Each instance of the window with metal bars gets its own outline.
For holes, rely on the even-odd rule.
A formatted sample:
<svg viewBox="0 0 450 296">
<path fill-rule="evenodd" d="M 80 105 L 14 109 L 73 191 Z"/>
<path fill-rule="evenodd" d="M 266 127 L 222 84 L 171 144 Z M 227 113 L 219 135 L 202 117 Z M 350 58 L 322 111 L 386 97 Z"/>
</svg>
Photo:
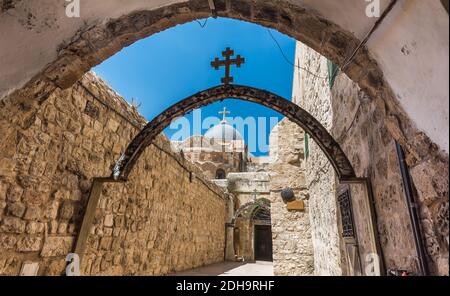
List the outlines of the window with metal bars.
<svg viewBox="0 0 450 296">
<path fill-rule="evenodd" d="M 342 224 L 342 236 L 345 238 L 355 238 L 355 231 L 353 215 L 351 199 L 350 188 L 348 188 L 338 195 L 338 200 L 340 208 L 340 209 Z"/>
</svg>

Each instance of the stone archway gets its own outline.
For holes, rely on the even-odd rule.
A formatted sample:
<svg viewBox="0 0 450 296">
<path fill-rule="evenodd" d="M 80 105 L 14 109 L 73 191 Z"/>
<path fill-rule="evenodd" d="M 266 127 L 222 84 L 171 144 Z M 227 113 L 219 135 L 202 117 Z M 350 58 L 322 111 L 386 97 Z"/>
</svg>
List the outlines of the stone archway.
<svg viewBox="0 0 450 296">
<path fill-rule="evenodd" d="M 172 106 L 154 119 L 133 139 L 128 147 L 117 162 L 113 170 L 111 177 L 115 180 L 126 180 L 132 170 L 134 165 L 147 146 L 151 144 L 158 134 L 159 134 L 175 119 L 197 108 L 219 101 L 229 98 L 233 98 L 257 103 L 272 109 L 284 115 L 304 129 L 319 145 L 333 166 L 338 177 L 342 181 L 350 181 L 357 178 L 351 164 L 338 144 L 328 132 L 324 126 L 307 112 L 297 105 L 282 97 L 267 91 L 246 86 L 232 85 L 221 85 L 200 92 L 189 97 Z"/>
<path fill-rule="evenodd" d="M 240 206 L 238 210 L 236 212 L 232 220 L 233 224 L 238 218 L 250 219 L 253 219 L 257 211 L 261 211 L 270 213 L 270 200 L 269 200 L 265 198 L 262 198 L 255 201 L 249 202 Z"/>
<path fill-rule="evenodd" d="M 9 63 L 17 62 L 18 68 L 7 64 L 4 69 L 13 69 L 13 75 L 1 75 L 6 84 L 0 83 L 0 97 L 10 99 L 17 107 L 18 112 L 32 112 L 33 108 L 41 103 L 56 89 L 65 89 L 72 85 L 89 69 L 135 41 L 176 25 L 211 15 L 207 0 L 193 0 L 181 2 L 160 0 L 159 6 L 142 1 L 131 9 L 108 9 L 98 9 L 101 1 L 91 0 L 88 5 L 97 6 L 88 17 L 66 23 L 62 30 L 57 30 L 50 25 L 50 30 L 56 30 L 51 43 L 35 31 L 46 31 L 42 27 L 38 30 L 26 29 L 28 34 L 10 34 L 22 39 L 18 45 L 33 44 L 33 50 L 37 49 L 33 57 L 6 50 L 6 54 L 1 56 L 3 61 Z M 370 51 L 363 45 L 343 71 L 370 96 L 380 98 L 380 104 L 376 106 L 385 117 L 387 127 L 395 139 L 400 142 L 407 152 L 410 166 L 427 166 L 436 162 L 448 164 L 448 157 L 443 160 L 433 160 L 440 155 L 439 149 L 428 139 L 437 140 L 429 130 L 425 129 L 426 135 L 419 130 L 425 121 L 433 125 L 434 120 L 417 120 L 417 116 L 411 120 L 411 113 L 406 113 L 400 104 L 400 97 L 411 99 L 415 94 L 417 108 L 417 97 L 424 98 L 435 102 L 448 97 L 448 91 L 441 91 L 436 85 L 436 75 L 446 73 L 427 71 L 443 63 L 439 55 L 422 63 L 416 55 L 423 58 L 428 49 L 435 44 L 422 36 L 430 32 L 434 25 L 423 24 L 422 35 L 406 40 L 397 37 L 403 32 L 412 33 L 407 28 L 408 18 L 416 18 L 416 14 L 406 17 L 404 11 L 412 7 L 429 17 L 428 11 L 436 12 L 436 2 L 440 5 L 440 1 L 409 1 L 407 5 L 397 6 L 396 15 L 402 16 L 393 20 L 403 19 L 393 32 L 385 27 L 380 34 L 384 43 L 388 45 L 385 53 L 381 54 L 376 48 L 385 48 L 380 44 L 369 47 Z M 357 34 L 355 28 L 337 20 L 348 15 L 350 24 L 355 10 L 345 8 L 346 13 L 337 12 L 334 18 L 315 4 L 306 5 L 311 1 L 215 0 L 217 15 L 248 21 L 274 28 L 293 37 L 314 49 L 341 66 L 345 64 L 346 57 L 360 44 L 361 34 Z M 406 45 L 414 44 L 417 40 L 422 52 L 416 50 L 413 61 L 409 60 L 397 71 L 387 64 L 397 58 L 400 64 L 404 62 L 398 55 L 408 55 L 409 51 Z M 426 73 L 430 85 L 422 91 L 417 90 L 426 84 L 418 83 L 416 87 L 411 87 L 410 76 L 416 69 L 420 73 Z M 14 112 L 5 112 L 0 115 L 0 122 L 19 126 L 23 118 L 14 117 Z M 62 19 L 57 11 L 48 9 L 46 14 Z M 51 46 L 40 48 L 35 39 L 41 39 L 40 45 L 48 42 Z M 6 27 L 7 17 L 2 14 L 2 24 Z M 372 23 L 365 23 L 361 28 L 370 29 Z M 115 8 L 119 7 L 121 0 L 114 0 Z M 435 27 L 439 26 L 441 20 L 437 16 Z M 395 47 L 394 43 L 402 47 L 405 42 L 405 50 Z M 418 118 L 434 118 L 430 114 Z M 441 75 L 445 81 L 448 76 L 448 70 L 446 75 Z M 55 4 L 57 0 L 51 0 L 47 3 Z M 350 6 L 360 1 L 350 1 Z M 400 76 L 397 80 L 391 78 L 396 75 Z M 36 5 L 37 1 L 26 1 Z M 433 35 L 439 38 L 441 34 L 428 34 Z M 9 7 L 2 7 L 1 12 Z M 34 33 L 34 38 L 27 38 Z M 428 114 L 420 111 L 419 115 Z M 17 43 L 11 41 L 12 47 Z M 448 49 L 444 43 L 443 50 Z M 0 107 L 5 102 L 0 101 Z M 405 84 L 404 88 L 398 84 Z M 372 58 L 373 53 L 377 60 Z"/>
<path fill-rule="evenodd" d="M 90 1 L 83 6 L 91 13 L 66 23 L 60 14 L 64 11 L 64 5 L 55 3 L 46 13 L 56 17 L 54 21 L 64 23 L 64 28 L 56 39 L 52 33 L 52 42 L 42 42 L 42 37 L 35 41 L 36 36 L 32 35 L 22 38 L 21 42 L 35 43 L 42 51 L 38 55 L 21 60 L 24 64 L 23 71 L 19 73 L 23 67 L 5 67 L 15 73 L 6 73 L 4 86 L 0 84 L 0 97 L 8 97 L 16 101 L 18 106 L 37 104 L 48 97 L 51 92 L 59 88 L 65 89 L 71 86 L 88 70 L 134 42 L 174 26 L 198 19 L 212 16 L 211 8 L 207 0 L 190 0 L 185 2 L 162 1 L 157 5 L 142 0 L 128 8 L 117 1 L 106 7 L 96 1 Z M 414 114 L 413 120 L 396 97 L 398 92 L 412 92 L 401 88 L 392 90 L 385 78 L 379 62 L 374 59 L 366 46 L 366 40 L 355 36 L 375 31 L 380 24 L 367 18 L 364 14 L 366 3 L 362 1 L 346 2 L 346 7 L 331 15 L 332 4 L 321 5 L 304 1 L 249 1 L 214 0 L 214 16 L 226 17 L 250 22 L 273 28 L 302 42 L 342 67 L 344 72 L 354 81 L 371 97 L 380 97 L 385 104 L 379 108 L 387 115 L 389 129 L 396 140 L 400 142 L 412 159 L 417 163 L 428 157 L 429 153 L 413 147 L 417 138 L 424 138 L 428 142 L 437 142 L 446 151 L 445 140 L 435 135 L 436 125 L 421 130 L 429 131 L 426 136 L 416 127 L 427 124 L 416 120 L 428 115 Z M 397 73 L 403 78 L 395 82 L 397 87 L 409 78 L 408 74 Z M 345 17 L 355 20 L 359 27 L 350 25 L 342 21 Z M 445 10 L 439 2 L 439 6 L 433 4 L 433 11 Z M 391 52 L 382 55 L 384 59 L 395 59 Z M 20 7 L 12 5 L 1 9 L 7 11 Z M 427 96 L 441 99 L 442 93 Z M 391 6 L 384 3 L 382 8 L 390 11 Z M 413 7 L 414 14 L 421 7 Z M 389 70 L 391 79 L 395 71 Z M 440 151 L 433 151 L 433 154 L 440 155 Z M 384 67 L 389 64 L 387 60 L 383 62 Z M 371 26 L 372 30 L 361 30 Z M 33 25 L 46 32 L 37 24 Z M 419 95 L 418 102 L 424 97 Z M 355 15 L 357 10 L 362 15 Z M 35 7 L 36 2 L 29 5 Z M 10 63 L 15 59 L 7 59 Z M 417 64 L 416 58 L 413 63 Z"/>
<path fill-rule="evenodd" d="M 252 261 L 259 259 L 257 255 L 261 255 L 263 261 L 272 261 L 272 243 L 271 206 L 271 201 L 265 198 L 260 198 L 253 201 L 243 204 L 237 209 L 231 222 L 235 234 L 237 234 L 234 240 L 234 251 L 236 256 L 241 260 L 246 258 Z M 257 234 L 257 228 L 262 231 Z M 258 240 L 257 235 L 261 236 L 259 242 Z M 242 232 L 246 235 L 239 236 Z"/>
<path fill-rule="evenodd" d="M 75 253 L 82 255 L 85 249 L 90 227 L 94 218 L 93 214 L 98 203 L 100 194 L 104 183 L 117 182 L 126 182 L 139 158 L 145 150 L 168 125 L 175 119 L 197 108 L 219 101 L 230 98 L 238 99 L 261 104 L 282 114 L 305 130 L 313 138 L 329 160 L 337 176 L 341 183 L 357 183 L 368 184 L 369 180 L 363 177 L 358 179 L 350 162 L 338 143 L 332 137 L 324 126 L 306 111 L 297 105 L 282 97 L 267 91 L 246 86 L 234 85 L 221 85 L 197 93 L 183 100 L 169 108 L 146 125 L 133 139 L 119 159 L 112 171 L 111 176 L 94 179 L 91 190 L 85 216 L 76 242 Z"/>
</svg>

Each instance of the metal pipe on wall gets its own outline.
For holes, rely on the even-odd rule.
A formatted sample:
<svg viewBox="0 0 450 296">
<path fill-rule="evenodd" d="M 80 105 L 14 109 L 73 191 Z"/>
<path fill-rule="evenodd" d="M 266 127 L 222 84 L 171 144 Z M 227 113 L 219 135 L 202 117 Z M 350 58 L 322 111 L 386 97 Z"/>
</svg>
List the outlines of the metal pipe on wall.
<svg viewBox="0 0 450 296">
<path fill-rule="evenodd" d="M 415 201 L 413 187 L 411 178 L 407 164 L 405 154 L 403 149 L 400 144 L 396 140 L 396 147 L 399 160 L 400 167 L 405 195 L 410 218 L 411 224 L 413 229 L 413 233 L 417 255 L 419 260 L 419 269 L 422 276 L 426 276 L 429 275 L 429 271 L 428 266 L 425 255 L 425 248 L 423 243 L 419 216 L 417 203 Z"/>
</svg>

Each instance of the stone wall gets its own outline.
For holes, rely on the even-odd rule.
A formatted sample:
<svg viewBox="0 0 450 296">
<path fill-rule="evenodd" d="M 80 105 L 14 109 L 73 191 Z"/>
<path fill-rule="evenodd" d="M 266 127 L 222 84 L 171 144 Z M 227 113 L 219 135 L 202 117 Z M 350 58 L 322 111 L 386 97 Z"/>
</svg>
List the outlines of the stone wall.
<svg viewBox="0 0 450 296">
<path fill-rule="evenodd" d="M 415 249 L 407 207 L 405 200 L 397 155 L 394 140 L 384 125 L 383 119 L 375 104 L 349 79 L 342 74 L 337 77 L 332 89 L 331 100 L 333 114 L 332 133 L 341 145 L 352 163 L 357 175 L 370 177 L 372 185 L 378 222 L 377 226 L 384 257 L 386 268 L 403 269 L 417 273 L 417 262 L 415 256 Z M 366 254 L 376 253 L 371 238 L 372 232 L 369 225 L 365 222 L 371 213 L 367 210 L 368 204 L 367 194 L 362 186 L 351 185 L 352 203 L 360 255 L 364 261 Z"/>
<path fill-rule="evenodd" d="M 358 176 L 369 176 L 372 183 L 378 231 L 386 265 L 386 268 L 408 270 L 418 274 L 418 260 L 409 216 L 406 201 L 396 148 L 395 140 L 388 131 L 382 100 L 370 98 L 360 90 L 358 86 L 342 73 L 337 78 L 332 90 L 331 98 L 333 114 L 332 134 L 341 145 L 352 163 Z M 431 274 L 448 275 L 448 166 L 443 165 L 440 160 L 426 157 L 418 163 L 409 163 L 414 187 L 416 191 L 416 199 L 420 205 L 420 219 L 426 248 L 428 265 Z M 375 251 L 369 242 L 370 238 L 364 221 L 368 214 L 367 205 L 364 189 L 352 185 L 353 203 L 360 251 L 363 255 Z M 416 139 L 415 149 L 425 154 L 434 148 Z M 442 219 L 442 213 L 446 213 L 446 219 Z"/>
<path fill-rule="evenodd" d="M 269 164 L 269 170 L 271 174 L 270 193 L 272 225 L 273 247 L 274 271 L 274 275 L 293 275 L 298 276 L 314 274 L 314 261 L 309 212 L 309 197 L 306 186 L 303 158 L 304 148 L 304 133 L 302 129 L 295 124 L 284 118 L 273 130 L 270 137 L 270 150 L 273 163 Z M 297 200 L 303 200 L 306 208 L 302 211 L 289 211 L 286 204 L 283 201 L 280 193 L 284 188 L 289 188 L 293 189 Z"/>
<path fill-rule="evenodd" d="M 305 158 L 305 172 L 306 184 L 309 194 L 309 206 L 312 235 L 312 240 L 314 248 L 314 271 L 316 275 L 341 275 L 341 256 L 339 248 L 340 243 L 337 224 L 338 224 L 335 194 L 336 185 L 334 171 L 328 160 L 319 147 L 310 139 Z M 306 46 L 297 42 L 297 64 L 318 75 L 317 77 L 305 71 L 297 69 L 294 73 L 293 101 L 305 109 L 328 129 L 332 127 L 332 114 L 330 98 L 330 91 L 328 87 L 326 64 L 326 59 L 322 57 Z"/>
<path fill-rule="evenodd" d="M 369 177 L 373 188 L 376 224 L 374 226 L 378 232 L 386 269 L 404 269 L 418 274 L 418 265 L 411 225 L 406 203 L 393 134 L 397 139 L 415 127 L 400 125 L 402 130 L 393 127 L 391 123 L 396 120 L 386 113 L 387 108 L 382 97 L 369 97 L 344 74 L 339 73 L 331 91 L 327 77 L 327 60 L 311 49 L 299 43 L 297 47 L 297 61 L 313 73 L 317 73 L 319 77 L 302 70 L 296 70 L 294 86 L 300 93 L 295 97 L 297 102 L 324 124 L 343 149 L 350 160 L 358 177 Z M 432 274 L 448 274 L 448 156 L 436 156 L 437 148 L 418 133 L 413 140 L 409 139 L 401 143 L 410 152 L 407 159 L 420 205 L 420 211 L 427 250 L 427 259 Z M 343 274 L 349 273 L 347 260 L 342 242 L 337 239 L 340 233 L 340 214 L 335 203 L 335 197 L 338 185 L 331 167 L 317 145 L 310 143 L 310 155 L 306 163 L 307 179 L 310 193 L 316 272 L 321 273 L 321 266 L 335 266 L 334 270 L 338 273 L 340 252 Z M 366 255 L 375 251 L 375 233 L 370 222 L 370 203 L 366 189 L 359 185 L 351 185 L 351 191 L 355 224 L 360 255 L 362 259 L 362 272 L 364 272 Z M 334 228 L 337 219 L 339 229 Z M 336 247 L 342 248 L 341 253 Z M 316 229 L 321 229 L 319 235 Z"/>
<path fill-rule="evenodd" d="M 123 0 L 110 0 L 107 7 L 103 6 L 104 0 L 83 1 L 81 10 L 89 13 L 81 13 L 80 18 L 67 18 L 64 12 L 66 3 L 59 0 L 34 1 L 5 0 L 2 9 L 0 30 L 2 36 L 9 36 L 8 42 L 2 42 L 0 93 L 1 98 L 25 85 L 32 89 L 39 83 L 38 91 L 33 93 L 38 99 L 47 94 L 45 88 L 68 87 L 80 78 L 86 71 L 137 40 L 186 22 L 211 16 L 209 2 L 202 0 L 162 0 L 156 1 L 140 0 L 128 1 L 125 6 Z M 367 45 L 368 49 L 359 50 L 357 57 L 346 69 L 347 74 L 371 95 L 382 95 L 389 104 L 389 111 L 398 116 L 404 124 L 409 124 L 405 114 L 423 131 L 448 154 L 449 96 L 448 79 L 449 75 L 448 60 L 448 13 L 439 0 L 410 0 L 407 5 L 397 4 Z M 274 28 L 306 44 L 342 65 L 347 57 L 376 22 L 376 18 L 368 18 L 366 14 L 367 1 L 253 0 L 217 0 L 215 5 L 219 16 L 234 18 Z M 389 1 L 382 1 L 381 12 L 387 7 Z M 431 20 L 418 23 L 417 19 Z"/>
<path fill-rule="evenodd" d="M 40 275 L 61 275 L 65 268 L 65 256 L 71 252 L 82 220 L 93 177 L 109 176 L 115 162 L 145 121 L 138 113 L 96 76 L 88 73 L 69 90 L 53 92 L 44 103 L 15 103 L 1 102 L 0 127 L 0 242 L 0 275 L 18 275 L 24 261 L 38 262 Z M 166 139 L 161 135 L 139 161 L 128 182 L 124 184 L 105 184 L 97 210 L 81 270 L 84 275 L 157 275 L 222 261 L 224 256 L 226 212 L 227 198 L 219 188 L 204 179 L 201 172 L 178 155 L 173 154 Z M 12 118 L 21 124 L 10 124 Z"/>
</svg>

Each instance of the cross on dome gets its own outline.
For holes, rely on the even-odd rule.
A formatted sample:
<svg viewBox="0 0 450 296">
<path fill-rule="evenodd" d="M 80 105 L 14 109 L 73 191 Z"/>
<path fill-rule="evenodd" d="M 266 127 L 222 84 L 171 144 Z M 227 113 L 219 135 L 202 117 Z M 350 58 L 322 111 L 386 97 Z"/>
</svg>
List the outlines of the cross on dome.
<svg viewBox="0 0 450 296">
<path fill-rule="evenodd" d="M 226 107 L 224 107 L 223 111 L 219 112 L 219 114 L 223 115 L 223 117 L 222 122 L 226 122 L 226 116 L 232 113 L 229 111 L 228 112 Z"/>
<path fill-rule="evenodd" d="M 222 121 L 218 124 L 209 129 L 205 134 L 205 137 L 208 138 L 222 141 L 227 142 L 239 140 L 239 141 L 243 141 L 243 138 L 239 132 L 231 125 L 227 123 L 226 116 L 228 115 L 232 112 L 228 111 L 226 107 L 225 108 L 224 106 L 223 111 L 217 112 L 223 116 L 223 117 Z"/>
</svg>

